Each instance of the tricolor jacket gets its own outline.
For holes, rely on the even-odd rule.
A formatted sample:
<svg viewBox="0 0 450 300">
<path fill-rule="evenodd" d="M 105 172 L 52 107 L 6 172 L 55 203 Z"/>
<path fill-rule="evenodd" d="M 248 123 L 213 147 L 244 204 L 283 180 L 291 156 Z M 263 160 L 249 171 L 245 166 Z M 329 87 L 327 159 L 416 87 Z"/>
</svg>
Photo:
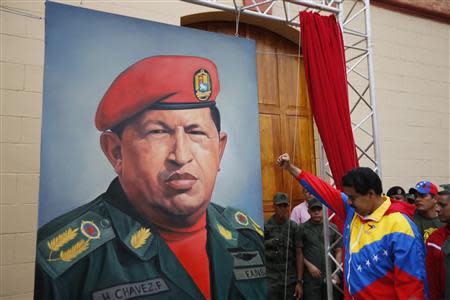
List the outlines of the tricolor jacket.
<svg viewBox="0 0 450 300">
<path fill-rule="evenodd" d="M 344 267 L 345 293 L 346 299 L 427 299 L 427 287 L 425 265 L 425 249 L 422 238 L 410 217 L 412 212 L 410 205 L 397 202 L 386 197 L 383 204 L 370 215 L 363 217 L 358 215 L 352 207 L 348 205 L 346 195 L 333 188 L 317 177 L 304 171 L 297 176 L 297 180 L 311 193 L 325 205 L 334 211 L 338 217 L 345 221 L 344 232 L 344 247 L 345 259 Z"/>
</svg>

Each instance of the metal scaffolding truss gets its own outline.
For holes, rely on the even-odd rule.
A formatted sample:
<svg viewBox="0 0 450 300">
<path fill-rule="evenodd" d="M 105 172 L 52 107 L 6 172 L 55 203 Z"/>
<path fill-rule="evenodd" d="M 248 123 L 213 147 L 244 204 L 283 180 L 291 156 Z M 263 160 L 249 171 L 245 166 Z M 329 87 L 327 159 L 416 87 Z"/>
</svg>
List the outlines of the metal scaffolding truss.
<svg viewBox="0 0 450 300">
<path fill-rule="evenodd" d="M 349 102 L 353 131 L 360 165 L 368 166 L 380 174 L 381 170 L 379 153 L 375 93 L 372 56 L 370 17 L 370 0 L 252 0 L 250 4 L 244 6 L 241 1 L 193 0 L 183 0 L 181 1 L 226 11 L 235 12 L 238 24 L 240 15 L 245 14 L 283 22 L 289 26 L 300 27 L 299 12 L 304 11 L 313 11 L 321 13 L 334 13 L 340 22 L 343 34 L 347 68 L 347 76 L 349 96 Z M 326 179 L 332 178 L 325 156 L 323 156 L 322 176 Z"/>
<path fill-rule="evenodd" d="M 236 27 L 238 28 L 240 15 L 245 14 L 283 22 L 288 26 L 300 27 L 299 12 L 304 11 L 312 11 L 324 14 L 332 13 L 336 15 L 341 27 L 343 35 L 346 61 L 350 114 L 358 158 L 360 165 L 370 167 L 381 176 L 381 167 L 380 162 L 375 94 L 374 73 L 372 55 L 370 8 L 370 0 L 259 0 L 245 1 L 251 4 L 244 5 L 241 1 L 191 0 L 182 0 L 182 1 L 230 12 L 236 13 Z M 342 292 L 340 288 L 331 280 L 334 274 L 342 271 L 342 267 L 336 260 L 331 252 L 335 245 L 330 245 L 329 234 L 329 220 L 333 218 L 334 214 L 329 218 L 324 218 L 324 243 L 326 251 L 326 255 L 330 260 L 326 259 L 327 294 L 329 299 L 333 299 L 333 285 Z M 325 180 L 333 184 L 332 175 L 321 143 L 320 160 L 320 176 Z M 328 217 L 328 211 L 324 208 L 324 214 Z"/>
</svg>

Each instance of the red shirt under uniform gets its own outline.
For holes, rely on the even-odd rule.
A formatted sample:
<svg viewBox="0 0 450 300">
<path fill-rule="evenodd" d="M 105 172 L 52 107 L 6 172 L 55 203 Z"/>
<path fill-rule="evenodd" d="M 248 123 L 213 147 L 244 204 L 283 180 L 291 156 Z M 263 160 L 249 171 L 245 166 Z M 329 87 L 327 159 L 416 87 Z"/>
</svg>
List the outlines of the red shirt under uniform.
<svg viewBox="0 0 450 300">
<path fill-rule="evenodd" d="M 199 288 L 206 299 L 211 299 L 210 282 L 209 260 L 206 249 L 207 236 L 206 223 L 206 212 L 195 225 L 191 227 L 182 229 L 169 228 L 161 229 L 160 234 L 164 240 L 196 284 Z"/>
<path fill-rule="evenodd" d="M 444 299 L 445 287 L 445 256 L 442 251 L 442 247 L 444 243 L 450 234 L 450 229 L 447 224 L 434 231 L 426 241 L 427 256 L 426 257 L 426 265 L 429 287 L 429 300 L 439 300 Z"/>
</svg>

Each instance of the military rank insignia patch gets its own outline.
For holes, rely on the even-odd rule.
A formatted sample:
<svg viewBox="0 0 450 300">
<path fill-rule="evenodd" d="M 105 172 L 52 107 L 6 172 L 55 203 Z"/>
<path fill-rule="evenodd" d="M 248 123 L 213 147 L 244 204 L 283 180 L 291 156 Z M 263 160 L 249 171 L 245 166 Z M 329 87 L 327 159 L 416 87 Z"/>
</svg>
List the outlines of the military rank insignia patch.
<svg viewBox="0 0 450 300">
<path fill-rule="evenodd" d="M 39 241 L 37 245 L 37 255 L 36 259 L 38 264 L 53 278 L 57 277 L 68 269 L 74 264 L 81 259 L 116 236 L 111 226 L 106 226 L 110 221 L 95 212 L 88 211 L 64 226 L 54 233 Z"/>
<path fill-rule="evenodd" d="M 58 251 L 65 245 L 71 241 L 77 236 L 78 228 L 74 229 L 72 228 L 68 228 L 68 229 L 59 234 L 47 242 L 47 245 L 50 251 L 48 259 L 49 261 L 52 260 L 52 256 L 53 252 L 57 252 Z"/>
<path fill-rule="evenodd" d="M 62 260 L 60 261 L 70 262 L 89 248 L 90 240 L 93 239 L 99 239 L 101 234 L 99 229 L 96 224 L 92 221 L 88 221 L 82 220 L 81 223 L 80 228 L 75 228 L 70 227 L 53 237 L 47 242 L 47 246 L 50 251 L 47 261 L 55 261 Z M 77 241 L 71 242 L 78 237 L 79 232 L 81 232 L 83 236 L 88 239 L 80 239 Z M 59 251 L 59 255 L 55 256 L 54 254 Z M 64 247 L 67 245 L 69 247 Z"/>
<path fill-rule="evenodd" d="M 210 75 L 205 69 L 199 69 L 194 75 L 194 89 L 196 98 L 200 101 L 207 101 L 211 95 L 212 93 L 212 87 Z"/>
<path fill-rule="evenodd" d="M 150 229 L 142 227 L 134 233 L 131 237 L 130 242 L 131 246 L 135 249 L 142 248 L 140 247 L 144 246 L 148 239 L 151 235 L 151 233 Z"/>
<path fill-rule="evenodd" d="M 239 212 L 236 212 L 234 216 L 237 223 L 241 224 L 239 225 L 247 226 L 249 224 L 248 217 L 244 214 L 242 212 L 238 211 Z"/>
<path fill-rule="evenodd" d="M 232 240 L 233 238 L 232 232 L 227 229 L 220 224 L 217 224 L 217 228 L 219 232 L 222 236 L 223 237 L 227 240 Z"/>
<path fill-rule="evenodd" d="M 250 217 L 249 218 L 251 223 L 253 227 L 261 237 L 264 237 L 264 232 L 262 228 Z"/>
<path fill-rule="evenodd" d="M 90 240 L 86 240 L 82 239 L 76 243 L 66 250 L 62 250 L 59 255 L 59 257 L 62 261 L 69 262 L 76 258 L 78 256 L 89 248 L 89 246 Z"/>
</svg>

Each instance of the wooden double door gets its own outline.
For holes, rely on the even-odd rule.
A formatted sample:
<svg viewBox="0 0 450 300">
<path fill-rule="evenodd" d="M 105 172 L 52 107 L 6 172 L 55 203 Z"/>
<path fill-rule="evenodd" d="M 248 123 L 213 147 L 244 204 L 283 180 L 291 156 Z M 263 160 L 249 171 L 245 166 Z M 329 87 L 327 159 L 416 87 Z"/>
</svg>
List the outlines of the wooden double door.
<svg viewBox="0 0 450 300">
<path fill-rule="evenodd" d="M 302 59 L 299 55 L 299 45 L 271 31 L 257 26 L 240 23 L 239 28 L 239 36 L 245 38 L 256 40 L 259 116 L 263 196 L 264 216 L 266 220 L 273 213 L 272 198 L 276 192 L 286 192 L 291 200 L 292 208 L 304 199 L 303 190 L 287 172 L 283 172 L 275 163 L 278 156 L 286 151 L 290 154 L 295 164 L 301 165 L 304 170 L 315 172 L 316 157 L 315 153 L 312 115 L 309 103 Z M 212 22 L 200 22 L 187 25 L 191 27 L 212 32 L 218 32 L 233 35 L 235 34 L 235 22 L 224 22 L 214 21 Z"/>
</svg>

